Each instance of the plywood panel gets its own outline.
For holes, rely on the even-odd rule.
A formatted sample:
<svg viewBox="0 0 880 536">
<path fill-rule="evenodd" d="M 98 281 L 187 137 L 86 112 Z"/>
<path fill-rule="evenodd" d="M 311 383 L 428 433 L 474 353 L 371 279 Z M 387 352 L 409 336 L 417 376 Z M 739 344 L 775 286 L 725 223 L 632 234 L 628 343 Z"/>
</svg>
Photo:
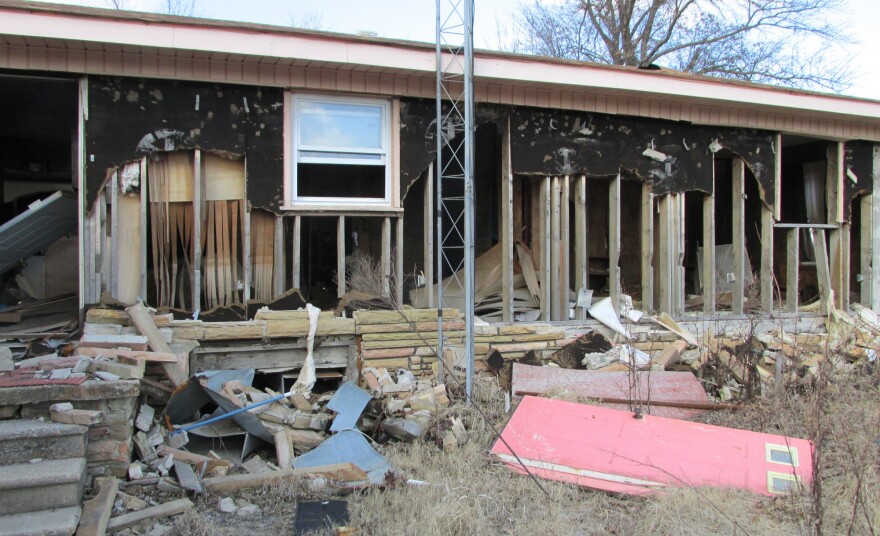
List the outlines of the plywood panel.
<svg viewBox="0 0 880 536">
<path fill-rule="evenodd" d="M 203 175 L 205 179 L 206 201 L 231 200 L 245 199 L 245 181 L 243 161 L 239 159 L 234 160 L 203 152 L 202 156 L 203 168 Z"/>
</svg>

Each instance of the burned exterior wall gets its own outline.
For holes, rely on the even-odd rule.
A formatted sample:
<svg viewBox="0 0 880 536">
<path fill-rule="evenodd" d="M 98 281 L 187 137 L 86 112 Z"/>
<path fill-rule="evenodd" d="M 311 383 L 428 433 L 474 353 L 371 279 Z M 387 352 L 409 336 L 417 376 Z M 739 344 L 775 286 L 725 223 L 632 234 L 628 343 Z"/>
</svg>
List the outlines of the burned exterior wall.
<svg viewBox="0 0 880 536">
<path fill-rule="evenodd" d="M 852 216 L 852 201 L 862 195 L 869 195 L 873 192 L 874 172 L 874 142 L 859 141 L 849 141 L 844 144 L 844 171 L 845 175 L 843 183 L 844 197 L 844 217 L 848 222 Z"/>
<path fill-rule="evenodd" d="M 475 109 L 476 125 L 492 120 L 500 124 L 509 117 L 511 125 L 511 150 L 513 171 L 518 174 L 547 175 L 583 174 L 595 177 L 617 175 L 621 168 L 651 184 L 653 193 L 660 195 L 672 192 L 697 191 L 713 193 L 713 153 L 725 148 L 743 158 L 759 184 L 763 200 L 769 206 L 775 205 L 776 161 L 775 133 L 757 130 L 704 126 L 665 120 L 569 111 L 480 104 Z M 403 193 L 434 158 L 436 152 L 435 123 L 435 102 L 423 99 L 401 99 L 401 179 Z M 646 149 L 657 151 L 659 160 L 643 155 Z"/>
<path fill-rule="evenodd" d="M 125 162 L 162 151 L 194 149 L 245 156 L 247 171 L 247 198 L 254 207 L 277 211 L 283 201 L 283 175 L 284 119 L 283 90 L 278 89 L 118 77 L 89 77 L 89 112 L 86 124 L 87 186 L 87 202 L 91 207 L 100 186 L 110 170 Z"/>
</svg>

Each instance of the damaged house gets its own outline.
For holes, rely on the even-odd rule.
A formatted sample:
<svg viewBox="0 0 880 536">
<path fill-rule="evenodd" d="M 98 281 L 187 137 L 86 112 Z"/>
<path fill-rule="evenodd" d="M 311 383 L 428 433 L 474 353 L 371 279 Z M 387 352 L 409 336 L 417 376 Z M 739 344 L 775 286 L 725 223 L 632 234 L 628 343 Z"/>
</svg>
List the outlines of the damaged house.
<svg viewBox="0 0 880 536">
<path fill-rule="evenodd" d="M 418 378 L 435 378 L 442 369 L 430 345 L 441 321 L 455 343 L 464 338 L 460 289 L 445 287 L 445 310 L 437 311 L 437 224 L 447 230 L 463 224 L 437 208 L 436 57 L 433 45 L 276 27 L 7 0 L 0 0 L 0 111 L 2 211 L 0 215 L 0 334 L 12 352 L 34 356 L 33 343 L 82 329 L 81 357 L 109 348 L 120 363 L 87 366 L 138 382 L 132 387 L 90 385 L 91 379 L 60 378 L 60 385 L 90 386 L 43 394 L 0 389 L 0 406 L 11 415 L 38 416 L 48 403 L 74 401 L 134 417 L 139 393 L 163 406 L 190 375 L 212 370 L 255 369 L 247 379 L 286 393 L 313 352 L 317 381 L 361 380 L 364 369 L 405 369 Z M 615 316 L 635 310 L 676 320 L 701 336 L 707 323 L 726 318 L 733 327 L 750 313 L 795 327 L 821 321 L 829 311 L 857 306 L 880 312 L 880 267 L 872 261 L 880 248 L 880 102 L 681 74 L 480 51 L 475 60 L 476 315 L 482 319 L 474 344 L 479 368 L 501 370 L 486 358 L 517 359 L 534 350 L 546 357 L 573 341 L 572 326 L 599 326 L 588 314 L 592 304 L 609 297 Z M 93 474 L 127 475 L 133 440 L 129 433 L 87 462 Z M 409 312 L 356 310 L 379 300 L 407 307 Z M 323 310 L 315 332 L 307 312 L 298 310 L 309 302 Z M 33 379 L 13 385 L 45 387 L 55 381 Z M 257 439 L 278 439 L 264 429 Z M 181 410 L 179 425 L 193 413 Z"/>
</svg>

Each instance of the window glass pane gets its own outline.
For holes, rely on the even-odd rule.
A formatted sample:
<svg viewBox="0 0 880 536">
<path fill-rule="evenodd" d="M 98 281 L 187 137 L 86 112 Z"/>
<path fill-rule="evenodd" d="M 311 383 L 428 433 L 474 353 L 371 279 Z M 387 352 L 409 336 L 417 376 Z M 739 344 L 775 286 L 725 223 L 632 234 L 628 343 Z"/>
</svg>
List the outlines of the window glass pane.
<svg viewBox="0 0 880 536">
<path fill-rule="evenodd" d="M 299 100 L 300 145 L 331 147 L 382 149 L 382 106 L 377 105 Z"/>
<path fill-rule="evenodd" d="M 385 195 L 386 170 L 384 166 L 364 165 L 345 165 L 300 163 L 297 167 L 297 197 L 355 198 L 384 199 Z"/>
<path fill-rule="evenodd" d="M 791 490 L 794 484 L 793 480 L 787 478 L 771 477 L 772 492 L 783 493 Z"/>
<path fill-rule="evenodd" d="M 327 151 L 300 151 L 300 157 L 313 158 L 353 159 L 382 161 L 385 155 L 379 154 L 349 153 Z"/>
<path fill-rule="evenodd" d="M 788 464 L 793 464 L 792 456 L 788 450 L 770 449 L 770 460 L 774 462 Z"/>
</svg>

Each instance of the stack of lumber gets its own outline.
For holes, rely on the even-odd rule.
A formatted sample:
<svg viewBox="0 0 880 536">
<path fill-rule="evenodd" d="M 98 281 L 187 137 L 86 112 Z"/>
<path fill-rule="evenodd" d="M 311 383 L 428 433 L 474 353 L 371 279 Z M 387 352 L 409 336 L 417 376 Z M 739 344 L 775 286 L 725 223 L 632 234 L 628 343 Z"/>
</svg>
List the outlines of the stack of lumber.
<svg viewBox="0 0 880 536">
<path fill-rule="evenodd" d="M 525 356 L 526 352 L 533 351 L 545 358 L 551 355 L 564 346 L 571 343 L 573 339 L 566 338 L 564 329 L 553 329 L 548 325 L 516 326 L 496 326 L 484 325 L 475 327 L 475 360 L 483 360 L 493 350 L 498 352 L 506 359 L 517 359 Z"/>
<path fill-rule="evenodd" d="M 434 309 L 405 309 L 398 311 L 355 311 L 354 316 L 356 333 L 359 337 L 362 366 L 367 367 L 395 369 L 401 368 L 409 370 L 418 375 L 437 374 L 438 311 Z M 443 329 L 449 344 L 462 344 L 464 340 L 464 325 L 463 317 L 457 309 L 443 309 Z"/>
<path fill-rule="evenodd" d="M 256 313 L 254 320 L 248 321 L 218 322 L 204 322 L 200 320 L 174 320 L 171 314 L 156 314 L 152 316 L 160 332 L 167 342 L 254 339 L 291 338 L 308 337 L 309 319 L 306 311 L 272 311 L 264 308 Z M 87 314 L 85 334 L 124 335 L 137 333 L 136 329 L 130 326 L 128 314 L 122 310 L 100 309 L 90 309 Z M 321 312 L 319 319 L 316 336 L 339 335 L 355 335 L 355 323 L 354 319 L 336 317 L 330 312 Z"/>
</svg>

